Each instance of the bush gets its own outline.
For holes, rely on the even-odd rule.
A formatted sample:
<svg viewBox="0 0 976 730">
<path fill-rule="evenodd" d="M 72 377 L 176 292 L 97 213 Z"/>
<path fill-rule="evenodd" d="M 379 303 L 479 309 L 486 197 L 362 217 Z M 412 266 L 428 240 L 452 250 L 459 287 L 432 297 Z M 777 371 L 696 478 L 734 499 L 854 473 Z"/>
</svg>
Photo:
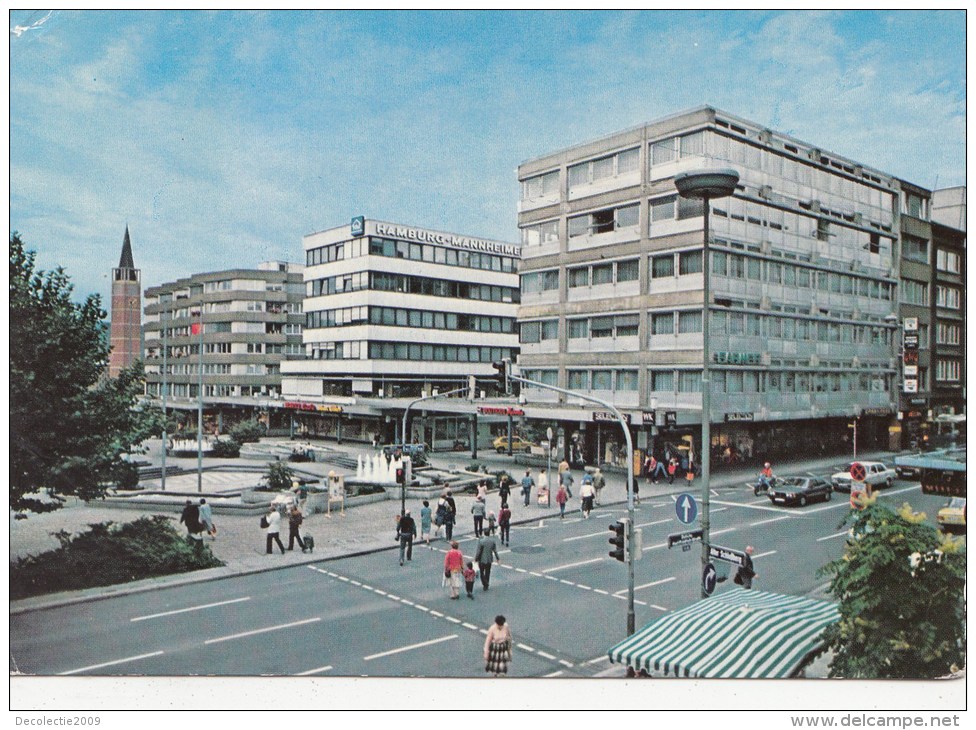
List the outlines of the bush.
<svg viewBox="0 0 976 730">
<path fill-rule="evenodd" d="M 267 473 L 263 478 L 266 488 L 271 491 L 281 491 L 291 489 L 293 480 L 295 479 L 295 472 L 284 462 L 280 461 L 270 462 Z"/>
<path fill-rule="evenodd" d="M 365 495 L 383 493 L 385 492 L 384 487 L 376 484 L 365 484 L 358 486 L 357 495 Z"/>
<path fill-rule="evenodd" d="M 256 420 L 252 419 L 237 423 L 231 427 L 229 432 L 232 438 L 240 444 L 258 442 L 266 432 L 265 426 Z"/>
<path fill-rule="evenodd" d="M 108 522 L 89 525 L 89 530 L 73 537 L 65 531 L 54 533 L 61 544 L 59 549 L 18 559 L 10 564 L 10 598 L 17 599 L 47 593 L 123 583 L 141 579 L 222 566 L 223 562 L 214 557 L 207 544 L 192 545 L 171 523 L 173 518 L 165 516 L 141 517 L 133 522 L 119 524 Z"/>
<path fill-rule="evenodd" d="M 133 490 L 138 488 L 140 479 L 138 466 L 132 462 L 124 461 L 115 467 L 113 475 L 113 481 L 117 489 L 124 490 Z"/>
<path fill-rule="evenodd" d="M 473 462 L 466 467 L 466 471 L 476 473 L 480 473 L 481 469 L 482 469 L 482 465 L 476 462 Z"/>
<path fill-rule="evenodd" d="M 219 439 L 213 443 L 211 455 L 218 458 L 235 458 L 240 456 L 241 444 L 233 439 Z"/>
</svg>

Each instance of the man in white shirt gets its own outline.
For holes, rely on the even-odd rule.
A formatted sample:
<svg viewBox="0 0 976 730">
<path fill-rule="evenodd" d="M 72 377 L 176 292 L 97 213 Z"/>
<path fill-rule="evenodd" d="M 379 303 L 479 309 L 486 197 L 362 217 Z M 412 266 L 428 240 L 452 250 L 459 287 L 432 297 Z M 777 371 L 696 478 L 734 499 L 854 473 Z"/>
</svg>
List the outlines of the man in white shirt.
<svg viewBox="0 0 976 730">
<path fill-rule="evenodd" d="M 282 554 L 285 554 L 285 548 L 279 536 L 281 516 L 276 508 L 272 507 L 269 513 L 266 517 L 268 524 L 266 531 L 267 535 L 266 550 L 267 554 L 272 554 L 273 550 L 273 542 L 276 542 Z"/>
</svg>

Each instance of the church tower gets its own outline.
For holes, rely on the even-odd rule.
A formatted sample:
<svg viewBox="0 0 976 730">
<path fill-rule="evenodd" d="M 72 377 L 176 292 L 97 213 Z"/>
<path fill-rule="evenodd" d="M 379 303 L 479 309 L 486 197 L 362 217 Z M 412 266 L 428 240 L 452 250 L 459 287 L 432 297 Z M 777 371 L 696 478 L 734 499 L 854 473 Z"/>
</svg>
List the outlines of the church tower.
<svg viewBox="0 0 976 730">
<path fill-rule="evenodd" d="M 113 270 L 111 305 L 109 377 L 117 377 L 120 371 L 141 357 L 141 273 L 134 265 L 128 227 L 126 227 L 119 266 Z"/>
</svg>

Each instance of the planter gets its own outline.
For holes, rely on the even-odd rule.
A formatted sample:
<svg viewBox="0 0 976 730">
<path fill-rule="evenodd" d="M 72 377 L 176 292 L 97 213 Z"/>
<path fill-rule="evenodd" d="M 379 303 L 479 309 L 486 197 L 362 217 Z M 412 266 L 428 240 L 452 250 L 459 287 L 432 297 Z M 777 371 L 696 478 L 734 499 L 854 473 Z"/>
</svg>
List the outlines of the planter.
<svg viewBox="0 0 976 730">
<path fill-rule="evenodd" d="M 242 490 L 240 497 L 241 501 L 246 504 L 270 504 L 276 493 L 262 491 L 252 488 Z"/>
</svg>

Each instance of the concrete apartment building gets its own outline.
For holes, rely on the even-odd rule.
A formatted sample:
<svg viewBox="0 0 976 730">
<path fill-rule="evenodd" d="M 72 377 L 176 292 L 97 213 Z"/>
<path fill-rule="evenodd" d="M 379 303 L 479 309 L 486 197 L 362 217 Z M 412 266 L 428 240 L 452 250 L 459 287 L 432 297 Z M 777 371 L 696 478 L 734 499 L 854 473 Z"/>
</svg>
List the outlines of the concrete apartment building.
<svg viewBox="0 0 976 730">
<path fill-rule="evenodd" d="M 288 357 L 301 357 L 302 307 L 304 289 L 301 265 L 277 261 L 263 263 L 254 269 L 232 269 L 198 274 L 146 289 L 144 330 L 147 394 L 158 397 L 162 395 L 164 350 L 165 346 L 167 396 L 171 407 L 196 408 L 200 380 L 200 347 L 202 341 L 203 393 L 210 420 L 221 426 L 224 414 L 238 406 L 242 409 L 240 416 L 253 415 L 259 410 L 257 398 L 265 399 L 264 413 L 267 418 L 267 399 L 279 396 L 281 391 L 281 363 Z M 195 326 L 202 308 L 202 334 Z"/>
<path fill-rule="evenodd" d="M 517 169 L 522 191 L 518 215 L 522 246 L 519 364 L 524 377 L 608 399 L 629 416 L 638 449 L 689 436 L 697 446 L 700 435 L 703 301 L 702 202 L 678 197 L 673 181 L 678 172 L 731 167 L 741 176 L 734 196 L 711 202 L 711 316 L 712 446 L 714 458 L 774 456 L 799 448 L 813 452 L 845 447 L 852 435 L 848 425 L 857 416 L 859 444 L 885 446 L 898 440 L 901 370 L 898 360 L 901 324 L 913 295 L 899 299 L 901 234 L 924 238 L 926 226 L 902 220 L 903 187 L 900 181 L 876 169 L 710 107 L 701 107 L 525 162 Z M 580 446 L 586 460 L 604 459 L 620 432 L 599 410 L 537 387 L 525 390 L 527 415 L 556 424 Z M 926 266 L 914 260 L 904 276 L 925 281 Z"/>
<path fill-rule="evenodd" d="M 305 236 L 304 359 L 282 363 L 282 384 L 286 407 L 300 423 L 300 432 L 325 438 L 393 442 L 406 403 L 422 395 L 467 387 L 470 374 L 483 379 L 478 388 L 491 391 L 492 362 L 518 355 L 516 316 L 519 299 L 518 261 L 520 247 L 515 244 L 359 217 L 348 224 Z M 464 395 L 464 404 L 445 399 L 432 402 L 430 419 L 419 419 L 410 438 L 444 448 L 478 433 L 471 419 L 476 408 Z M 480 441 L 488 435 L 483 427 Z"/>
</svg>

